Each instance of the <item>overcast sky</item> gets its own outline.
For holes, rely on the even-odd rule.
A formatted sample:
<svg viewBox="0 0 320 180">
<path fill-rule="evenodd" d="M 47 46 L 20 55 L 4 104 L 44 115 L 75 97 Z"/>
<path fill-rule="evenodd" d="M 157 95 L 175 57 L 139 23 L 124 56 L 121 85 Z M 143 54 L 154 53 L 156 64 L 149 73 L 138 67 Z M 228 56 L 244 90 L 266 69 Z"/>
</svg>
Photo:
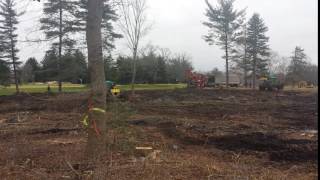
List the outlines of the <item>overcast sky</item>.
<svg viewBox="0 0 320 180">
<path fill-rule="evenodd" d="M 212 70 L 215 66 L 224 71 L 224 62 L 221 57 L 224 52 L 217 46 L 209 46 L 201 37 L 207 33 L 207 28 L 201 24 L 206 20 L 205 14 L 206 5 L 204 0 L 148 0 L 148 17 L 153 26 L 153 30 L 144 38 L 143 45 L 150 43 L 164 48 L 168 48 L 175 53 L 186 53 L 190 55 L 194 66 L 197 70 L 203 71 Z M 259 13 L 269 28 L 267 34 L 270 38 L 270 48 L 283 56 L 289 56 L 296 45 L 303 47 L 306 53 L 311 59 L 313 63 L 318 64 L 318 0 L 236 0 L 235 5 L 236 9 L 242 9 L 247 7 L 247 17 L 250 18 L 254 12 Z M 34 29 L 35 31 L 39 25 L 38 20 L 41 15 L 41 3 L 27 1 L 19 5 L 19 9 L 25 9 L 27 13 L 20 19 L 21 23 L 19 26 L 19 38 L 22 42 L 26 37 L 41 36 L 41 32 L 31 33 Z M 36 44 L 20 42 L 19 47 L 21 48 L 20 57 L 23 61 L 29 57 L 35 56 L 39 61 L 43 58 L 43 53 L 48 47 L 47 43 Z M 115 53 L 126 53 L 127 49 L 123 40 L 116 42 L 117 48 Z M 217 0 L 209 0 L 212 4 L 216 4 Z"/>
</svg>

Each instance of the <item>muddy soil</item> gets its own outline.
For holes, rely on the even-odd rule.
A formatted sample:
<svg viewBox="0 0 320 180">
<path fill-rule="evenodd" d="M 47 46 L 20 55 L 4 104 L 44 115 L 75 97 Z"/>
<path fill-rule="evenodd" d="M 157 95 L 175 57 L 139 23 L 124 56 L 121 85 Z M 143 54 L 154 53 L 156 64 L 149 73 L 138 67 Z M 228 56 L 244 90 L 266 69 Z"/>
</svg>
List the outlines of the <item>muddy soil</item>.
<svg viewBox="0 0 320 180">
<path fill-rule="evenodd" d="M 164 91 L 138 91 L 134 98 L 128 98 L 130 93 L 125 93 L 116 101 L 121 101 L 135 110 L 134 114 L 124 120 L 126 124 L 123 133 L 113 135 L 120 147 L 108 151 L 108 156 L 101 160 L 101 164 L 89 165 L 84 161 L 86 140 L 86 132 L 80 121 L 86 112 L 88 94 L 82 93 L 53 95 L 43 94 L 24 94 L 0 97 L 0 176 L 6 179 L 93 179 L 94 174 L 98 172 L 102 173 L 99 179 L 316 179 L 318 175 L 318 131 L 317 96 L 316 92 L 263 92 L 247 90 L 227 90 L 223 89 L 207 90 L 193 90 L 181 89 Z M 133 149 L 137 146 L 153 147 L 152 151 L 138 152 Z M 114 107 L 112 102 L 108 107 Z"/>
</svg>

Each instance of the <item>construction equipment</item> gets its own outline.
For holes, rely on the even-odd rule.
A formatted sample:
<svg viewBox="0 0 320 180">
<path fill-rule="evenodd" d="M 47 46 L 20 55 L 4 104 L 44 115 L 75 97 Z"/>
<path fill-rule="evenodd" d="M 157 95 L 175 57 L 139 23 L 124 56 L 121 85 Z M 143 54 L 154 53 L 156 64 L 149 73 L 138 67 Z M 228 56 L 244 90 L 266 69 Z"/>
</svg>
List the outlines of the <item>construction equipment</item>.
<svg viewBox="0 0 320 180">
<path fill-rule="evenodd" d="M 190 69 L 186 71 L 186 75 L 187 83 L 188 88 L 199 88 L 201 89 L 205 87 L 208 81 L 208 77 L 202 74 L 193 72 Z"/>
<path fill-rule="evenodd" d="M 307 84 L 306 88 L 314 88 L 315 87 L 313 83 L 311 82 L 307 82 Z"/>
<path fill-rule="evenodd" d="M 116 85 L 117 84 L 112 81 L 106 81 L 107 91 L 108 89 L 108 94 L 114 96 L 114 97 L 118 97 L 120 95 L 121 91 Z"/>
<path fill-rule="evenodd" d="M 259 90 L 263 91 L 266 90 L 272 91 L 275 90 L 283 90 L 284 86 L 284 75 L 282 74 L 276 74 L 278 75 L 274 75 L 264 76 L 259 79 Z"/>
<path fill-rule="evenodd" d="M 298 83 L 298 88 L 303 88 L 307 87 L 308 83 L 305 81 L 301 81 L 299 82 Z"/>
<path fill-rule="evenodd" d="M 226 86 L 226 75 L 225 73 L 221 73 L 213 76 L 209 76 L 209 83 L 211 87 L 221 87 Z M 239 87 L 241 85 L 241 81 L 239 76 L 235 74 L 231 73 L 229 75 L 229 84 L 228 82 L 229 87 Z"/>
<path fill-rule="evenodd" d="M 226 77 L 224 74 L 218 75 L 206 75 L 194 72 L 193 73 L 190 69 L 186 71 L 186 75 L 187 85 L 189 88 L 199 88 L 201 89 L 207 87 L 221 87 L 226 85 Z M 229 77 L 229 86 L 232 87 L 239 87 L 241 84 L 240 77 L 235 74 L 230 74 Z"/>
<path fill-rule="evenodd" d="M 216 76 L 212 75 L 209 75 L 208 77 L 208 81 L 206 85 L 206 87 L 216 87 Z"/>
</svg>

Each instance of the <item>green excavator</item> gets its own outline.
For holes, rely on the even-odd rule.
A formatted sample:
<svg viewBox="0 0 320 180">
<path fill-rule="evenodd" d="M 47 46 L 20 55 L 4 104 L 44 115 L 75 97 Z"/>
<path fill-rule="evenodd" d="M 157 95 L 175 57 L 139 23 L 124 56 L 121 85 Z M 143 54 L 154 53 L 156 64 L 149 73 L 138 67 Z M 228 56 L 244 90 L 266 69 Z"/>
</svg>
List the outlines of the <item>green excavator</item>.
<svg viewBox="0 0 320 180">
<path fill-rule="evenodd" d="M 270 91 L 277 90 L 283 90 L 284 86 L 284 75 L 280 74 L 276 74 L 278 75 L 272 75 L 264 76 L 259 79 L 259 90 L 262 91 L 266 90 Z"/>
<path fill-rule="evenodd" d="M 108 92 L 108 94 L 113 96 L 116 97 L 120 96 L 121 91 L 117 86 L 115 82 L 111 81 L 106 81 L 106 85 Z"/>
</svg>

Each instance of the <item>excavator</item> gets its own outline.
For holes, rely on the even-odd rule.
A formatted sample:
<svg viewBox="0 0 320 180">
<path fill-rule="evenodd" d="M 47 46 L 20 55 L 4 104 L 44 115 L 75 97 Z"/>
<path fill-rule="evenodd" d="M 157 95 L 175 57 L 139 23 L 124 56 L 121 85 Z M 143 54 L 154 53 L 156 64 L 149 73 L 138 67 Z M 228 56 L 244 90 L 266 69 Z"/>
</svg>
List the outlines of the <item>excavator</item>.
<svg viewBox="0 0 320 180">
<path fill-rule="evenodd" d="M 108 95 L 114 96 L 115 97 L 119 97 L 121 92 L 121 91 L 117 86 L 115 82 L 111 81 L 107 80 L 109 81 L 106 81 L 106 86 L 108 91 Z"/>
<path fill-rule="evenodd" d="M 277 90 L 283 90 L 284 86 L 284 75 L 282 74 L 278 74 L 276 75 L 272 75 L 262 76 L 259 80 L 259 90 L 262 91 L 266 90 L 270 91 Z"/>
</svg>

